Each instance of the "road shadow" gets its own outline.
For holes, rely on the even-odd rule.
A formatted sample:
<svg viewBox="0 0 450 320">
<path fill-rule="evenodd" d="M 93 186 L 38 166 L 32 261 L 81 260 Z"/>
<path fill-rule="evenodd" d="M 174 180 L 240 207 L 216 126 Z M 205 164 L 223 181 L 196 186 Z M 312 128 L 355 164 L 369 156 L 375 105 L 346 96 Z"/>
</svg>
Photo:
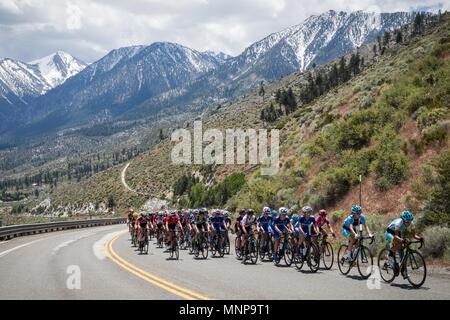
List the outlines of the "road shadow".
<svg viewBox="0 0 450 320">
<path fill-rule="evenodd" d="M 390 286 L 393 287 L 399 288 L 405 290 L 413 291 L 418 290 L 430 290 L 430 288 L 428 287 L 424 287 L 416 288 L 411 285 L 407 283 L 399 284 L 395 283 L 391 283 Z"/>
</svg>

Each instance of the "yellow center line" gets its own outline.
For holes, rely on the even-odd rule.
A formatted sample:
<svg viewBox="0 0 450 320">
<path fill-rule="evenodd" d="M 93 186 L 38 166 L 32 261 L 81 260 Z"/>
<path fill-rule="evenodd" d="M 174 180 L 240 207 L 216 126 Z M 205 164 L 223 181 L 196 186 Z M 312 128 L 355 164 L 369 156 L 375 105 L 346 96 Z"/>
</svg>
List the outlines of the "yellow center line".
<svg viewBox="0 0 450 320">
<path fill-rule="evenodd" d="M 175 284 L 156 276 L 145 271 L 125 260 L 116 253 L 113 249 L 112 245 L 118 238 L 122 234 L 119 234 L 112 239 L 106 242 L 104 248 L 107 256 L 114 262 L 131 273 L 144 280 L 182 298 L 190 300 L 208 300 L 211 298 L 197 293 L 188 289 Z"/>
</svg>

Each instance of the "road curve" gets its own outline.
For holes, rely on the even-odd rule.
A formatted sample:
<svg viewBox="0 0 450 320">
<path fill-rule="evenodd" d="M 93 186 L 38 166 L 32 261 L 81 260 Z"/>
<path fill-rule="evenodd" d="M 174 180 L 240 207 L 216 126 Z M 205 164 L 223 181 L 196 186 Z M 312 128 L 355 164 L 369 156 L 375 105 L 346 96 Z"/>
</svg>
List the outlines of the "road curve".
<svg viewBox="0 0 450 320">
<path fill-rule="evenodd" d="M 275 267 L 270 262 L 259 262 L 255 265 L 244 265 L 232 255 L 221 258 L 208 257 L 207 261 L 194 259 L 187 251 L 181 251 L 179 260 L 168 260 L 168 254 L 151 243 L 149 255 L 138 255 L 134 248 L 130 246 L 129 236 L 124 225 L 116 225 L 78 230 L 72 230 L 18 238 L 5 242 L 0 242 L 0 299 L 194 299 L 198 300 L 209 299 L 450 299 L 450 278 L 442 276 L 429 276 L 422 289 L 411 289 L 403 279 L 396 279 L 393 284 L 381 284 L 380 289 L 368 289 L 367 281 L 361 280 L 353 270 L 350 276 L 343 277 L 335 267 L 331 271 L 321 270 L 314 274 L 304 271 L 298 271 L 293 267 Z"/>
</svg>

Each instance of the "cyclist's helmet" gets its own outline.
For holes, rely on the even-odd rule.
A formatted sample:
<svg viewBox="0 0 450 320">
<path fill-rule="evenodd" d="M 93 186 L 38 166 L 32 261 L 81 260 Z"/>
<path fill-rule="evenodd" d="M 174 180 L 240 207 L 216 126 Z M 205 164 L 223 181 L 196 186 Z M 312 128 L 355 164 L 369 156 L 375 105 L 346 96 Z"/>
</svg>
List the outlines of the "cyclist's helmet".
<svg viewBox="0 0 450 320">
<path fill-rule="evenodd" d="M 401 215 L 401 219 L 407 222 L 412 222 L 414 218 L 414 215 L 408 210 L 404 210 L 406 211 L 403 211 Z"/>
<path fill-rule="evenodd" d="M 323 217 L 327 216 L 327 211 L 325 209 L 321 209 L 319 212 L 319 215 Z"/>
<path fill-rule="evenodd" d="M 276 210 L 272 210 L 271 212 L 271 216 L 274 217 L 278 214 L 277 213 Z"/>
<path fill-rule="evenodd" d="M 241 215 L 246 213 L 246 209 L 242 208 L 241 210 L 240 208 L 239 214 Z"/>
<path fill-rule="evenodd" d="M 302 212 L 305 213 L 310 213 L 312 212 L 312 208 L 309 206 L 305 206 L 302 208 Z"/>
<path fill-rule="evenodd" d="M 263 213 L 269 213 L 270 214 L 271 213 L 271 209 L 268 207 L 264 207 L 263 209 Z"/>
<path fill-rule="evenodd" d="M 356 213 L 358 214 L 362 213 L 362 209 L 361 206 L 355 204 L 354 206 L 353 204 L 351 211 L 352 213 Z"/>
<path fill-rule="evenodd" d="M 254 214 L 254 210 L 252 209 L 247 209 L 247 214 L 252 214 L 250 215 Z"/>
<path fill-rule="evenodd" d="M 297 222 L 299 219 L 300 218 L 298 214 L 293 214 L 292 217 L 293 222 Z"/>
<path fill-rule="evenodd" d="M 282 215 L 287 215 L 288 212 L 286 208 L 285 207 L 281 207 L 279 210 L 279 213 Z"/>
<path fill-rule="evenodd" d="M 177 211 L 173 210 L 171 210 L 170 213 L 171 216 L 173 216 L 177 215 Z"/>
<path fill-rule="evenodd" d="M 134 209 L 132 208 L 129 209 L 130 212 L 134 212 Z"/>
<path fill-rule="evenodd" d="M 224 210 L 223 213 L 224 216 L 227 217 L 231 214 L 230 213 L 228 210 Z"/>
</svg>

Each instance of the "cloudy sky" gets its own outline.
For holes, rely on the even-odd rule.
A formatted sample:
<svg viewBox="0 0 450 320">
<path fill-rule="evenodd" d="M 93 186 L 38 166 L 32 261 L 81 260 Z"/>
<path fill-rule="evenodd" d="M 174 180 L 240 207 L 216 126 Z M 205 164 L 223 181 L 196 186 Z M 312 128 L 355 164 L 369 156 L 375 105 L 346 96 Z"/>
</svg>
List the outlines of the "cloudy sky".
<svg viewBox="0 0 450 320">
<path fill-rule="evenodd" d="M 247 46 L 271 33 L 301 22 L 311 15 L 322 13 L 330 9 L 348 11 L 362 10 L 380 12 L 423 10 L 450 10 L 450 0 L 377 0 L 231 0 L 45 0 L 0 0 L 0 57 L 8 57 L 28 61 L 42 57 L 58 50 L 63 50 L 87 62 L 92 62 L 100 58 L 112 49 L 125 46 L 141 44 L 149 44 L 156 41 L 169 41 L 179 43 L 201 51 L 206 50 L 221 51 L 236 56 Z"/>
</svg>

